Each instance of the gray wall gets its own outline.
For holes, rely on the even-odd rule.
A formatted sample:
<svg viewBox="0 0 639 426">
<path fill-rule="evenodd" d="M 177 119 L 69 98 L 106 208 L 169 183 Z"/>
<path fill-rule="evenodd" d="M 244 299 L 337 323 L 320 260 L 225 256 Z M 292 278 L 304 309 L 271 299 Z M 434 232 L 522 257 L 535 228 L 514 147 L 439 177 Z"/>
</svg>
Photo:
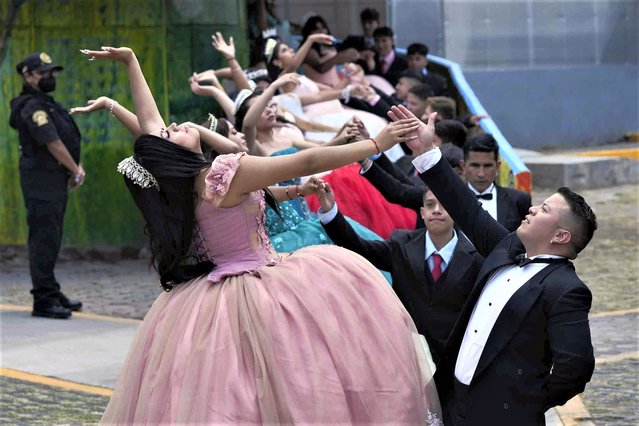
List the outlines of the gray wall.
<svg viewBox="0 0 639 426">
<path fill-rule="evenodd" d="M 639 2 L 635 0 L 576 0 L 562 1 L 528 0 L 388 0 L 391 21 L 398 34 L 398 44 L 403 47 L 413 41 L 423 41 L 431 46 L 431 52 L 459 63 L 478 97 L 513 146 L 531 148 L 553 145 L 584 145 L 604 143 L 620 139 L 625 132 L 639 130 L 639 86 L 638 65 L 639 37 Z M 434 22 L 440 16 L 440 25 Z M 399 24 L 410 21 L 411 25 Z"/>
</svg>

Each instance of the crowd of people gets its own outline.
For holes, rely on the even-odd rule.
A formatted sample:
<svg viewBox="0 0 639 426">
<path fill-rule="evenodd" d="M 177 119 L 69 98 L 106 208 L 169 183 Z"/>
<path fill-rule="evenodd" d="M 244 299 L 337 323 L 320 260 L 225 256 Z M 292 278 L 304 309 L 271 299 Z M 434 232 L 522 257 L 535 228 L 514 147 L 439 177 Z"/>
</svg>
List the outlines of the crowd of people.
<svg viewBox="0 0 639 426">
<path fill-rule="evenodd" d="M 212 97 L 211 111 L 222 110 L 202 123 L 164 123 L 134 52 L 123 46 L 81 51 L 91 59 L 120 62 L 129 79 L 135 112 L 104 94 L 70 110 L 71 115 L 108 111 L 128 129 L 135 141 L 132 154 L 116 167 L 144 219 L 150 240 L 151 259 L 164 289 L 142 322 L 102 421 L 106 424 L 158 423 L 310 423 L 509 424 L 544 424 L 544 411 L 582 392 L 595 367 L 588 323 L 591 294 L 570 263 L 587 245 L 597 227 L 595 215 L 582 197 L 565 187 L 534 207 L 529 194 L 495 184 L 501 163 L 496 139 L 473 129 L 484 116 L 459 117 L 446 79 L 428 68 L 428 46 L 417 41 L 409 46 L 405 57 L 395 50 L 393 29 L 382 25 L 378 11 L 369 8 L 361 11 L 362 35 L 350 35 L 338 44 L 322 16 L 310 16 L 301 27 L 301 42 L 294 49 L 278 36 L 279 23 L 260 0 L 255 1 L 257 15 L 249 17 L 252 58 L 245 70 L 237 60 L 233 39 L 214 33 L 211 47 L 229 63 L 227 67 L 196 72 L 187 79 L 193 95 Z M 22 149 L 20 176 L 28 212 L 30 263 L 36 316 L 67 318 L 82 305 L 64 296 L 53 272 L 60 243 L 67 179 L 73 188 L 82 184 L 85 172 L 79 161 L 79 134 L 71 117 L 48 95 L 55 87 L 55 74 L 63 69 L 43 53 L 30 55 L 16 67 L 24 82 L 24 92 L 12 102 L 11 123 L 19 132 Z"/>
</svg>

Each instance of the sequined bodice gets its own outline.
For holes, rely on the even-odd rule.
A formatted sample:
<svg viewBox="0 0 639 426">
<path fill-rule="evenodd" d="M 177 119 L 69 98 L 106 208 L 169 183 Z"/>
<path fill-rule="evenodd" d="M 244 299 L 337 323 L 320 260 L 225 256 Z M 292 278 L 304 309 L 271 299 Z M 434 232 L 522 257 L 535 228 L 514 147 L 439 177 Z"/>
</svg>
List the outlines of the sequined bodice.
<svg viewBox="0 0 639 426">
<path fill-rule="evenodd" d="M 228 155 L 217 157 L 207 178 L 207 196 L 197 204 L 195 215 L 196 221 L 194 241 L 200 256 L 213 261 L 217 265 L 209 275 L 209 279 L 217 281 L 227 276 L 250 272 L 262 266 L 275 264 L 280 260 L 271 244 L 265 226 L 265 200 L 263 191 L 258 191 L 248 194 L 241 203 L 229 208 L 221 208 L 219 204 L 226 192 L 236 170 L 239 156 Z M 219 157 L 227 157 L 227 161 Z"/>
</svg>

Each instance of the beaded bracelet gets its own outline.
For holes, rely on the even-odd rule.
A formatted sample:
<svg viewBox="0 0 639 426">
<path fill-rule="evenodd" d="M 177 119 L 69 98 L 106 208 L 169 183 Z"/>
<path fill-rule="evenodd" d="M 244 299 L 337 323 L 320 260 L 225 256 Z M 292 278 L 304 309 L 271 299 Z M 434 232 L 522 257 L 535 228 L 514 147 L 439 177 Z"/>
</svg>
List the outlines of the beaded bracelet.
<svg viewBox="0 0 639 426">
<path fill-rule="evenodd" d="M 376 152 L 376 154 L 380 154 L 381 153 L 379 147 L 378 143 L 377 142 L 374 138 L 371 138 L 371 139 L 375 146 Z"/>
<path fill-rule="evenodd" d="M 115 100 L 111 100 L 110 106 L 109 107 L 109 111 L 112 116 L 115 117 L 114 113 L 113 112 L 114 107 L 117 102 Z"/>
<path fill-rule="evenodd" d="M 286 186 L 285 188 L 285 192 L 288 199 L 290 200 L 294 199 L 293 198 L 292 199 L 289 193 L 289 190 L 290 186 Z"/>
<path fill-rule="evenodd" d="M 299 184 L 294 188 L 296 188 L 296 192 L 298 197 L 302 197 L 302 194 L 300 192 L 300 186 Z"/>
</svg>

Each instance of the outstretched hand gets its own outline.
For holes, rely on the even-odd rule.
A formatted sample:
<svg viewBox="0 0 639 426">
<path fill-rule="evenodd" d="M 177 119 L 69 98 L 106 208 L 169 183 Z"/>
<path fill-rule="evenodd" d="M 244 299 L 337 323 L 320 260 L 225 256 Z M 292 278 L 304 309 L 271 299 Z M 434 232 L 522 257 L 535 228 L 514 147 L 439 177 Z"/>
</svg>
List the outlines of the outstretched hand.
<svg viewBox="0 0 639 426">
<path fill-rule="evenodd" d="M 102 96 L 94 100 L 87 101 L 87 106 L 78 107 L 74 107 L 69 110 L 69 114 L 84 114 L 96 111 L 101 109 L 105 109 L 109 107 L 111 103 L 115 102 L 110 97 Z"/>
<path fill-rule="evenodd" d="M 229 37 L 229 42 L 227 43 L 224 39 L 223 35 L 219 32 L 212 35 L 212 45 L 218 52 L 222 53 L 227 60 L 234 59 L 235 57 L 235 49 L 233 37 Z"/>
<path fill-rule="evenodd" d="M 435 135 L 435 122 L 437 113 L 431 113 L 428 118 L 428 125 L 418 119 L 418 125 L 414 131 L 405 135 L 406 140 L 406 144 L 411 150 L 415 156 L 423 153 L 432 149 Z M 408 119 L 416 119 L 415 115 L 404 106 L 402 105 L 398 105 L 396 106 L 392 106 L 388 114 L 392 121 L 396 123 L 400 123 Z"/>
<path fill-rule="evenodd" d="M 95 50 L 81 49 L 80 52 L 86 55 L 90 56 L 89 62 L 100 59 L 112 60 L 122 62 L 128 64 L 135 56 L 133 50 L 127 47 L 121 47 L 117 48 L 111 47 L 107 47 L 103 46 L 100 50 Z"/>
<path fill-rule="evenodd" d="M 417 138 L 416 132 L 419 127 L 421 122 L 414 116 L 395 120 L 387 125 L 374 139 L 377 143 L 378 148 L 381 153 L 391 148 L 396 144 L 402 142 L 408 143 Z"/>
</svg>

